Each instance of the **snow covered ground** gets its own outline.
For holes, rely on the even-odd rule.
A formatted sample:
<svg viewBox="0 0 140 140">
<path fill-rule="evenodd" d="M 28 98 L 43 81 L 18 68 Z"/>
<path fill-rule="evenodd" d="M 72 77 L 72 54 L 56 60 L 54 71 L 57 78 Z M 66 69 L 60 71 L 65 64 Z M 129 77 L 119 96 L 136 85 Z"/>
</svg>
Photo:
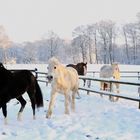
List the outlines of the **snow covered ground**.
<svg viewBox="0 0 140 140">
<path fill-rule="evenodd" d="M 88 96 L 85 91 L 80 91 L 81 98 L 76 100 L 76 112 L 69 115 L 64 115 L 64 96 L 60 95 L 57 97 L 55 106 L 51 120 L 45 118 L 48 107 L 49 102 L 48 101 L 50 97 L 50 89 L 51 91 L 50 85 L 46 87 L 45 83 L 39 83 L 41 87 L 43 93 L 44 99 L 44 108 L 40 108 L 36 113 L 37 117 L 36 121 L 32 119 L 32 112 L 29 100 L 25 93 L 24 97 L 28 100 L 28 102 L 23 113 L 23 118 L 21 122 L 17 121 L 17 113 L 20 107 L 16 100 L 11 100 L 8 104 L 8 125 L 5 126 L 3 123 L 3 116 L 0 112 L 0 140 L 60 140 L 140 140 L 140 111 L 138 108 L 138 102 L 130 101 L 121 99 L 117 102 L 110 102 L 106 96 L 102 98 L 98 95 L 92 93 Z M 137 88 L 139 87 L 133 86 L 121 86 L 120 90 L 124 93 L 131 94 L 137 94 Z M 99 70 L 100 66 L 90 66 L 90 70 Z M 136 66 L 135 68 L 130 66 L 129 70 L 140 70 L 140 66 Z M 92 83 L 94 88 L 99 88 L 99 83 Z M 121 70 L 128 70 L 128 67 L 122 65 Z M 39 68 L 45 70 L 46 64 Z M 7 66 L 7 68 L 14 68 L 11 66 Z M 21 65 L 19 68 L 23 68 Z M 80 84 L 82 85 L 82 80 Z"/>
</svg>

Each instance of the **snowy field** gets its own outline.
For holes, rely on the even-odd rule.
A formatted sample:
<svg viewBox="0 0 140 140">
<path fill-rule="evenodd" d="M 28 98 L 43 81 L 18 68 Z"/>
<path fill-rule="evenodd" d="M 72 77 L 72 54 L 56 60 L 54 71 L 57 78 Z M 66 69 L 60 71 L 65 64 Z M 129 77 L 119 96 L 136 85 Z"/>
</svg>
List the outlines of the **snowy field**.
<svg viewBox="0 0 140 140">
<path fill-rule="evenodd" d="M 88 96 L 85 91 L 80 91 L 81 98 L 76 100 L 76 112 L 69 115 L 64 115 L 64 96 L 60 95 L 57 97 L 55 106 L 51 120 L 45 118 L 48 107 L 50 96 L 50 91 L 51 89 L 50 84 L 47 88 L 45 83 L 39 83 L 41 87 L 43 93 L 44 101 L 44 107 L 36 111 L 37 120 L 32 120 L 32 111 L 29 100 L 25 93 L 24 97 L 27 99 L 27 104 L 23 113 L 23 118 L 21 122 L 17 121 L 17 114 L 20 107 L 16 100 L 11 100 L 8 104 L 8 125 L 3 125 L 3 116 L 0 112 L 0 140 L 140 140 L 140 111 L 138 108 L 138 102 L 120 99 L 118 102 L 110 102 L 106 96 L 102 98 L 98 95 L 92 93 Z M 41 71 L 46 71 L 46 65 L 15 65 L 8 65 L 7 67 L 8 69 L 21 68 L 21 69 L 25 68 L 32 69 L 36 67 Z M 138 86 L 120 86 L 120 92 L 133 95 L 138 96 Z M 121 65 L 120 70 L 140 71 L 140 66 L 129 66 Z M 101 65 L 89 65 L 87 70 L 94 70 L 99 71 Z M 99 87 L 99 82 L 94 83 L 93 81 L 92 86 L 93 88 L 98 89 Z M 128 79 L 128 78 L 124 80 L 131 81 L 137 81 L 137 79 Z M 80 85 L 82 85 L 82 81 L 80 81 Z"/>
</svg>

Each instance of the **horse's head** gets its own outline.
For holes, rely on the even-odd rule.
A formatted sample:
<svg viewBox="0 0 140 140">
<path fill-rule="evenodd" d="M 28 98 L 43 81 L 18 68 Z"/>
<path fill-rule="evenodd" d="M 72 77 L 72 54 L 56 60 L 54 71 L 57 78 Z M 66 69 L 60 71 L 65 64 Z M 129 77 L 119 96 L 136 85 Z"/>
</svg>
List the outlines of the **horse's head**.
<svg viewBox="0 0 140 140">
<path fill-rule="evenodd" d="M 2 63 L 0 61 L 0 67 L 4 67 Z"/>
<path fill-rule="evenodd" d="M 119 67 L 117 62 L 113 62 L 115 63 L 111 64 L 113 71 L 113 77 L 118 80 L 120 79 L 120 72 Z"/>
<path fill-rule="evenodd" d="M 119 73 L 119 67 L 117 62 L 115 62 L 111 64 L 113 71 L 118 71 Z"/>
<path fill-rule="evenodd" d="M 53 58 L 49 59 L 48 64 L 48 74 L 47 78 L 48 82 L 51 82 L 52 81 L 55 76 L 56 78 L 57 73 L 58 75 L 58 71 L 60 64 L 60 63 L 56 58 L 52 57 Z"/>
<path fill-rule="evenodd" d="M 79 75 L 86 75 L 87 71 L 87 61 L 86 63 L 82 62 L 80 63 L 78 63 L 77 66 L 77 70 Z"/>
</svg>

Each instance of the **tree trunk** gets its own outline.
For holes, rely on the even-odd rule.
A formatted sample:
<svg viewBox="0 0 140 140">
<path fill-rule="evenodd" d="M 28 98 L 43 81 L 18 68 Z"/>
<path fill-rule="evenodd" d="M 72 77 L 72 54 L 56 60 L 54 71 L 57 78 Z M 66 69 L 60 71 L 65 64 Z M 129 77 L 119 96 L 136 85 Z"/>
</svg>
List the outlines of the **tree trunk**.
<svg viewBox="0 0 140 140">
<path fill-rule="evenodd" d="M 125 43 L 126 55 L 128 64 L 130 64 L 130 60 L 129 56 L 128 45 L 127 36 L 124 28 L 123 30 L 125 39 Z"/>
</svg>

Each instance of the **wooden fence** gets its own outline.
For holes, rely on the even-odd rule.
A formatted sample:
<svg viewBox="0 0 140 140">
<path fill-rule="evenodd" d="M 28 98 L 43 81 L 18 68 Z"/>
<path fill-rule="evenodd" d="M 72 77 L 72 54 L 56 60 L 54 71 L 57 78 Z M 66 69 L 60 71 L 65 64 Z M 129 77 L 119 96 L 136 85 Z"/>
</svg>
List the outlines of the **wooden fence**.
<svg viewBox="0 0 140 140">
<path fill-rule="evenodd" d="M 121 75 L 121 78 L 138 78 L 136 79 L 140 80 L 140 71 L 120 71 Z M 87 71 L 87 74 L 91 74 L 91 76 L 96 77 L 94 76 L 99 75 L 100 72 L 98 71 Z M 43 78 L 43 74 L 46 75 L 48 74 L 44 72 L 38 72 L 36 68 L 36 74 L 39 75 L 41 74 Z"/>
<path fill-rule="evenodd" d="M 140 80 L 140 71 L 120 71 L 122 79 L 123 78 L 138 78 L 136 79 Z M 98 74 L 98 76 L 100 72 L 98 71 L 87 71 L 87 74 L 92 74 L 93 77 L 97 76 L 95 75 Z M 128 74 L 129 74 L 129 75 L 128 76 Z M 131 74 L 131 75 L 130 76 L 130 74 Z"/>
<path fill-rule="evenodd" d="M 83 90 L 88 92 L 100 94 L 105 95 L 110 97 L 112 96 L 121 98 L 125 99 L 139 102 L 139 110 L 140 108 L 140 84 L 139 80 L 138 82 L 130 82 L 122 80 L 117 81 L 119 80 L 109 79 L 101 78 L 97 78 L 90 76 L 79 76 L 79 79 L 83 79 L 87 80 L 91 82 L 91 81 L 106 82 L 110 83 L 110 91 L 104 91 L 92 89 L 89 83 L 88 87 L 79 87 L 79 90 Z M 137 97 L 133 97 L 127 96 L 126 95 L 121 93 L 117 94 L 118 93 L 113 93 L 111 89 L 112 89 L 112 85 L 113 83 L 126 84 L 124 85 L 138 86 L 138 95 Z M 46 82 L 44 83 L 48 82 L 46 80 L 47 73 L 45 72 L 39 72 L 36 68 L 32 70 L 31 69 L 32 73 L 33 71 L 36 77 L 39 82 Z M 134 74 L 136 75 L 131 75 L 125 76 L 123 77 L 130 78 L 136 78 L 140 79 L 140 72 L 135 71 L 131 72 L 133 71 L 123 71 L 120 73 L 125 73 Z M 93 73 L 93 76 L 95 76 L 95 73 L 100 73 L 97 71 L 91 71 L 87 73 Z M 16 70 L 11 70 L 14 71 Z"/>
<path fill-rule="evenodd" d="M 122 80 L 118 80 L 120 81 L 112 79 L 98 78 L 83 76 L 79 76 L 79 79 L 83 79 L 91 81 L 106 82 L 108 82 L 110 85 L 110 91 L 104 91 L 92 89 L 89 85 L 89 87 L 79 87 L 80 90 L 84 90 L 88 92 L 86 93 L 90 92 L 104 95 L 112 97 L 110 96 L 113 96 L 121 98 L 130 100 L 134 101 L 138 101 L 139 103 L 139 110 L 140 108 L 140 84 L 139 80 L 138 82 L 130 82 Z M 114 83 L 124 84 L 127 85 L 138 86 L 138 96 L 136 97 L 132 97 L 124 95 L 126 94 L 118 93 L 113 93 L 111 89 L 112 89 L 112 84 Z"/>
</svg>

